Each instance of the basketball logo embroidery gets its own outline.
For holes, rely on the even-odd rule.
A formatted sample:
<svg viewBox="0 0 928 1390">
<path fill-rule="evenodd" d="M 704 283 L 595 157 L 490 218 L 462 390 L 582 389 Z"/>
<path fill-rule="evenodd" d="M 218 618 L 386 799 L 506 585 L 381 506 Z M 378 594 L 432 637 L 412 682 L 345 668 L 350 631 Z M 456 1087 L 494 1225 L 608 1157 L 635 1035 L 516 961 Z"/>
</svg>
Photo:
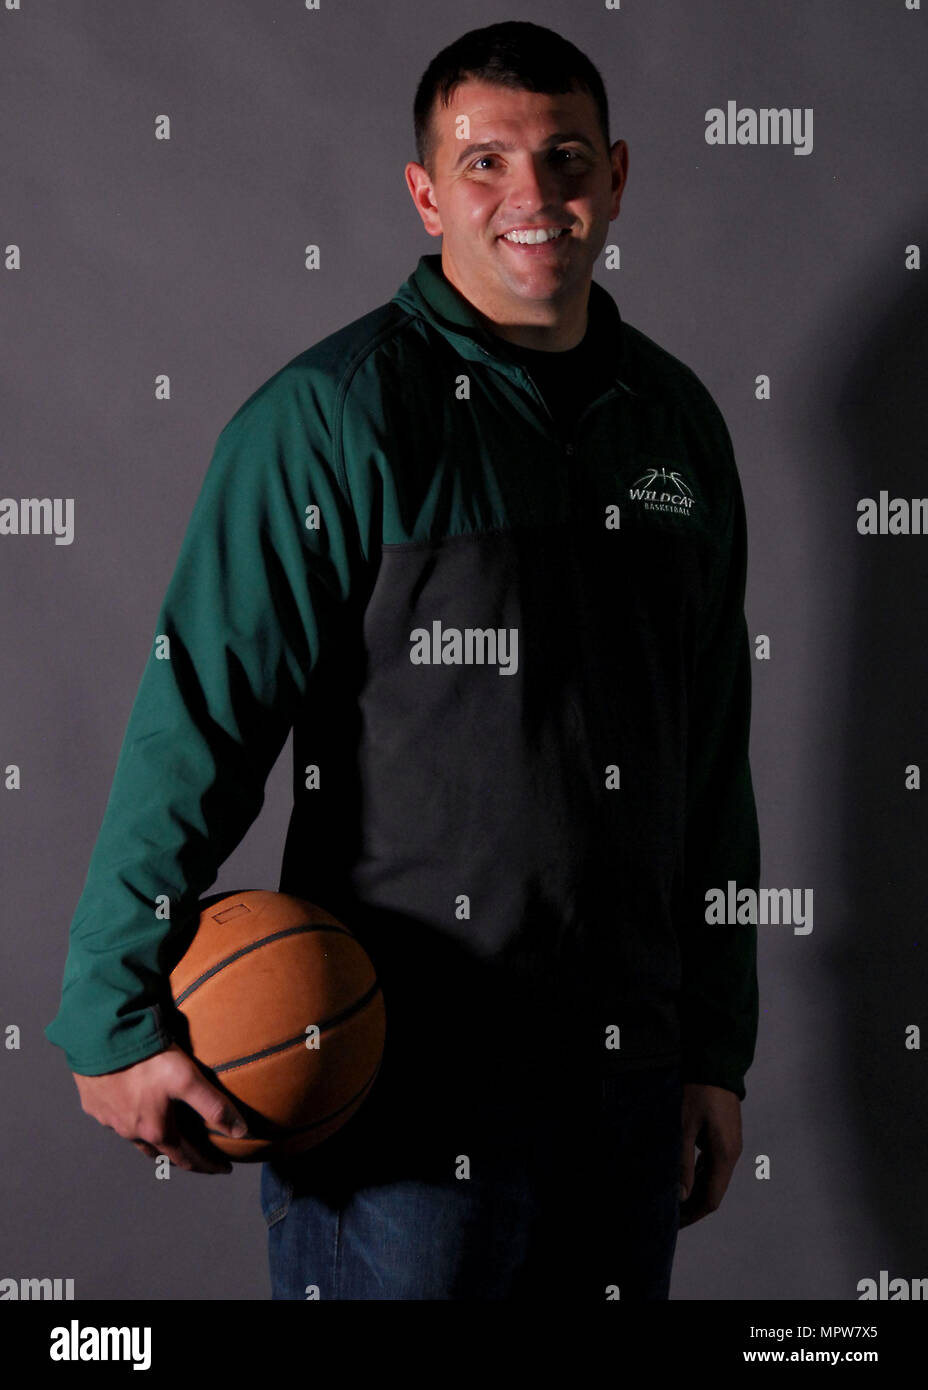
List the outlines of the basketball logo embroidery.
<svg viewBox="0 0 928 1390">
<path fill-rule="evenodd" d="M 691 487 L 678 470 L 651 466 L 629 488 L 629 500 L 638 503 L 642 510 L 653 512 L 672 513 L 690 518 L 697 503 Z"/>
</svg>

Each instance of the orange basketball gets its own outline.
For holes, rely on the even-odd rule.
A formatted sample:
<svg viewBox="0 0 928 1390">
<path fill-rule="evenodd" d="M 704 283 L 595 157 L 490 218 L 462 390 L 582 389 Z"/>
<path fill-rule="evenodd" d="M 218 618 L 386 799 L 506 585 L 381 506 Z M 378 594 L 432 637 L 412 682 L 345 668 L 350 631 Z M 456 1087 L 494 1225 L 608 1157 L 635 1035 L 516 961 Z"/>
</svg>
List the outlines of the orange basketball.
<svg viewBox="0 0 928 1390">
<path fill-rule="evenodd" d="M 385 1037 L 385 1008 L 374 966 L 356 937 L 330 914 L 304 900 L 271 891 L 245 891 L 204 904 L 192 943 L 170 974 L 172 997 L 188 1036 L 177 1039 L 194 1057 L 211 1082 L 231 1096 L 250 1129 L 247 1137 L 235 1140 L 208 1129 L 210 1142 L 234 1161 L 249 1162 L 292 1155 L 315 1147 L 349 1121 L 370 1092 L 381 1063 Z"/>
</svg>

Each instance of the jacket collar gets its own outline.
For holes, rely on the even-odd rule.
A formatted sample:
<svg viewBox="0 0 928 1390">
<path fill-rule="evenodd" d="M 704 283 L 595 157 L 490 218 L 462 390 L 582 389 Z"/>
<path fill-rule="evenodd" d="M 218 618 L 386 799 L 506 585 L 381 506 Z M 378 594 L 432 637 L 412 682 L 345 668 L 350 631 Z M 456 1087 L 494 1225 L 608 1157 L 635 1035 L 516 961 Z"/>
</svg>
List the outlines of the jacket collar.
<svg viewBox="0 0 928 1390">
<path fill-rule="evenodd" d="M 409 312 L 425 319 L 450 340 L 462 356 L 475 360 L 490 361 L 509 374 L 520 372 L 519 365 L 505 354 L 505 344 L 485 326 L 473 306 L 443 274 L 440 254 L 426 254 L 421 257 L 415 270 L 394 295 L 392 300 Z M 625 385 L 623 374 L 627 352 L 625 328 L 615 302 L 607 291 L 592 280 L 588 304 L 589 325 L 601 343 L 603 353 L 607 354 L 616 380 Z"/>
</svg>

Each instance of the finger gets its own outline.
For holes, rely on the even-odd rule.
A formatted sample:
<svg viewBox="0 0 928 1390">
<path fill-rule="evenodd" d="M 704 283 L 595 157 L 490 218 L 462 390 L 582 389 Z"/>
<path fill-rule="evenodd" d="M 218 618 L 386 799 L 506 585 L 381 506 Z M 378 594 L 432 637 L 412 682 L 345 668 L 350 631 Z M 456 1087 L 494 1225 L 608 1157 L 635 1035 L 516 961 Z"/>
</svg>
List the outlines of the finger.
<svg viewBox="0 0 928 1390">
<path fill-rule="evenodd" d="M 689 1199 L 681 1208 L 680 1226 L 688 1225 L 714 1212 L 721 1204 L 730 1181 L 734 1165 L 729 1161 L 701 1153 L 698 1163 L 695 1183 Z"/>
<path fill-rule="evenodd" d="M 698 1140 L 700 1128 L 699 1112 L 684 1102 L 682 1114 L 681 1134 L 680 1195 L 681 1201 L 686 1200 L 691 1194 L 694 1182 L 697 1159 Z"/>
<path fill-rule="evenodd" d="M 680 1170 L 680 1198 L 681 1202 L 685 1200 L 690 1196 L 694 1182 L 696 1162 L 697 1161 L 695 1143 L 692 1137 L 684 1135 L 681 1151 Z"/>
<path fill-rule="evenodd" d="M 182 1136 L 177 1147 L 184 1157 L 186 1165 L 190 1171 L 213 1174 L 218 1173 L 232 1173 L 232 1164 L 222 1154 L 218 1157 Z"/>
<path fill-rule="evenodd" d="M 167 1157 L 174 1166 L 186 1169 L 190 1167 L 190 1162 L 177 1142 L 173 1128 L 172 1103 L 168 1100 L 162 1100 L 148 1113 L 139 1113 L 133 1129 L 122 1128 L 122 1134 L 144 1152 L 155 1158 Z"/>
<path fill-rule="evenodd" d="M 155 1146 L 143 1140 L 132 1140 L 131 1143 L 144 1155 L 149 1158 L 158 1158 L 159 1152 Z"/>
<path fill-rule="evenodd" d="M 706 1175 L 705 1164 L 701 1154 L 696 1163 L 694 1178 L 688 1198 L 681 1203 L 679 1219 L 680 1228 L 690 1225 L 708 1215 L 710 1209 L 707 1204 L 706 1195 Z"/>
<path fill-rule="evenodd" d="M 211 1173 L 232 1172 L 231 1165 L 223 1166 L 212 1159 L 197 1152 L 195 1148 L 181 1139 L 177 1144 L 165 1143 L 159 1146 L 154 1146 L 143 1141 L 132 1141 L 139 1150 L 152 1158 L 167 1157 L 172 1165 L 182 1170 Z"/>
<path fill-rule="evenodd" d="M 190 1155 L 184 1152 L 184 1148 L 171 1126 L 171 1106 L 169 1105 L 164 1117 L 157 1123 L 153 1121 L 138 1136 L 128 1136 L 135 1145 L 145 1152 L 149 1152 L 154 1158 L 167 1157 L 172 1165 L 185 1170 L 190 1170 L 193 1166 Z"/>
<path fill-rule="evenodd" d="M 710 1211 L 715 1210 L 720 1206 L 729 1185 L 733 1173 L 734 1163 L 723 1156 L 711 1155 L 707 1165 L 706 1188 L 705 1198 Z"/>
<path fill-rule="evenodd" d="M 246 1123 L 231 1101 L 220 1091 L 209 1083 L 198 1071 L 192 1070 L 185 1077 L 173 1094 L 197 1113 L 208 1127 L 234 1138 L 244 1137 L 248 1132 Z"/>
<path fill-rule="evenodd" d="M 707 1205 L 694 1196 L 680 1209 L 679 1226 L 682 1229 L 703 1219 L 711 1213 Z"/>
<path fill-rule="evenodd" d="M 233 1169 L 227 1157 L 212 1147 L 206 1138 L 188 1131 L 193 1127 L 185 1126 L 184 1119 L 185 1103 L 179 1102 L 170 1109 L 166 1125 L 165 1140 L 174 1151 L 183 1155 L 186 1167 L 191 1171 L 210 1173 L 230 1173 Z M 196 1118 L 189 1110 L 185 1113 L 192 1118 Z"/>
<path fill-rule="evenodd" d="M 132 1140 L 133 1145 L 145 1156 L 150 1159 L 156 1159 L 167 1156 L 172 1165 L 188 1171 L 217 1172 L 232 1172 L 231 1165 L 220 1166 L 208 1160 L 204 1160 L 189 1147 L 182 1144 L 158 1147 L 143 1140 Z"/>
</svg>

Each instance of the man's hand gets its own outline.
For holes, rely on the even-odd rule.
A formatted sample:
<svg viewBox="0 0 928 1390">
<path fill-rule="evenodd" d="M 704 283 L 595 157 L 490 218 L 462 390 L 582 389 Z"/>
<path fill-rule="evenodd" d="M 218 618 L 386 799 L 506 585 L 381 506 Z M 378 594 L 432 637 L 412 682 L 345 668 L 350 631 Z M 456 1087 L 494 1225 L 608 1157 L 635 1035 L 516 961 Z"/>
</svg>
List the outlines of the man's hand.
<svg viewBox="0 0 928 1390">
<path fill-rule="evenodd" d="M 248 1131 L 243 1120 L 224 1094 L 209 1082 L 190 1056 L 175 1043 L 163 1051 L 130 1066 L 97 1076 L 74 1075 L 83 1111 L 128 1140 L 149 1157 L 167 1156 L 174 1165 L 190 1171 L 213 1173 L 233 1171 L 230 1162 L 204 1138 L 195 1142 L 181 1132 L 181 1121 L 172 1102 L 181 1101 L 198 1113 L 209 1127 L 232 1137 L 241 1137 Z"/>
<path fill-rule="evenodd" d="M 685 1083 L 683 1087 L 681 1177 L 680 1227 L 692 1224 L 718 1208 L 726 1191 L 734 1168 L 742 1151 L 741 1103 L 733 1091 L 713 1085 Z M 697 1147 L 701 1151 L 697 1160 L 695 1152 Z"/>
</svg>

